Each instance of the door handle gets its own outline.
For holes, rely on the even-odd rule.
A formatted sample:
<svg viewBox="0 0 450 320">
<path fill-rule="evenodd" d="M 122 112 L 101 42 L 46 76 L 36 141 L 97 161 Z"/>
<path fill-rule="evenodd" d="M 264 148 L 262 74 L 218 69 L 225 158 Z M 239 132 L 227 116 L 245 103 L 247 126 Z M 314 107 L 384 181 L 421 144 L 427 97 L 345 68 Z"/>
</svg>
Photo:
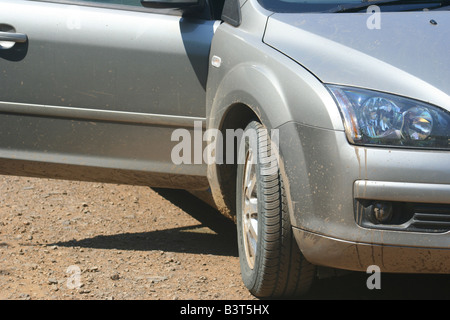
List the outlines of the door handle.
<svg viewBox="0 0 450 320">
<path fill-rule="evenodd" d="M 10 32 L 0 32 L 0 41 L 12 42 L 19 43 L 23 43 L 27 41 L 27 35 L 25 34 Z"/>
</svg>

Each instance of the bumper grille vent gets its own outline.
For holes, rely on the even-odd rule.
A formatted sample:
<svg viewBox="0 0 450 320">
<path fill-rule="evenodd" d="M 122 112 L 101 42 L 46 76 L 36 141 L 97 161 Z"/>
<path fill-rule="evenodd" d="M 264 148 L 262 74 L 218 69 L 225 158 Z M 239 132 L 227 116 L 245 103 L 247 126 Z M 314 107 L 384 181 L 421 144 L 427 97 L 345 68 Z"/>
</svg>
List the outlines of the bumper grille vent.
<svg viewBox="0 0 450 320">
<path fill-rule="evenodd" d="M 450 231 L 450 205 L 417 204 L 413 206 L 413 216 L 407 229 L 413 231 L 438 232 L 443 232 Z"/>
<path fill-rule="evenodd" d="M 366 201 L 368 200 L 358 201 L 356 203 L 355 218 L 357 223 L 363 227 L 374 229 L 391 230 L 417 232 L 438 233 L 442 233 L 450 231 L 450 204 L 407 203 L 401 202 L 390 202 L 392 210 L 392 214 L 391 218 L 384 222 L 376 221 L 373 218 L 373 209 L 378 200 Z"/>
</svg>

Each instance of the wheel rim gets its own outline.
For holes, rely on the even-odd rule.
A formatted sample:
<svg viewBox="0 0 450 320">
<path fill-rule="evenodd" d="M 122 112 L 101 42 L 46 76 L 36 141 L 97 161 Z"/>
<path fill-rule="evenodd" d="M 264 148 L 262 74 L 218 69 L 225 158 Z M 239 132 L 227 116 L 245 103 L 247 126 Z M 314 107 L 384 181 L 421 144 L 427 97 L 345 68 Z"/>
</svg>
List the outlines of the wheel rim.
<svg viewBox="0 0 450 320">
<path fill-rule="evenodd" d="M 258 203 L 256 181 L 256 168 L 253 151 L 250 148 L 247 152 L 244 170 L 242 207 L 242 225 L 243 239 L 247 263 L 252 270 L 254 267 L 256 254 L 258 243 L 258 212 L 257 207 Z"/>
</svg>

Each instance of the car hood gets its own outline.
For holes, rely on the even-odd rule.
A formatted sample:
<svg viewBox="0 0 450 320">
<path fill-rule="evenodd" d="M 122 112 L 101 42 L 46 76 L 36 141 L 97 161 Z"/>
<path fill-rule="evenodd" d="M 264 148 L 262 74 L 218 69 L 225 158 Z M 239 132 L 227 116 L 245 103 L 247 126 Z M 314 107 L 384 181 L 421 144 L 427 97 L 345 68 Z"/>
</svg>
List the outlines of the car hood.
<svg viewBox="0 0 450 320">
<path fill-rule="evenodd" d="M 449 61 L 450 47 L 450 11 L 380 13 L 379 29 L 373 27 L 376 16 L 365 13 L 334 13 L 286 14 L 276 13 L 269 17 L 264 38 L 264 42 L 293 59 L 311 72 L 322 82 L 361 87 L 407 96 L 438 105 L 450 110 L 450 65 Z"/>
</svg>

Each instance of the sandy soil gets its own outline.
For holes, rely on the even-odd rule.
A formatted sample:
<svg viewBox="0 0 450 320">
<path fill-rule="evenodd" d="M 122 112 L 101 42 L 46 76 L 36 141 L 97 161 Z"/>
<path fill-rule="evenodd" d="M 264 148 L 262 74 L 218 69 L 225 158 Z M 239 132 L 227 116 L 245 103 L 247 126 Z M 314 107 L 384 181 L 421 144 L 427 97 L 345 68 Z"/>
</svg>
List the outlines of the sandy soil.
<svg viewBox="0 0 450 320">
<path fill-rule="evenodd" d="M 243 286 L 241 282 L 236 247 L 234 224 L 203 203 L 184 191 L 156 190 L 144 187 L 0 176 L 0 288 L 0 299 L 240 299 L 254 299 Z"/>
<path fill-rule="evenodd" d="M 168 300 L 258 300 L 246 290 L 241 281 L 237 252 L 235 225 L 212 208 L 185 191 L 152 189 L 143 187 L 5 176 L 0 176 L 0 300 Z M 450 275 L 382 275 L 382 290 L 368 290 L 366 284 L 368 275 L 364 273 L 351 273 L 340 277 L 323 279 L 316 282 L 307 299 L 450 299 Z"/>
</svg>

